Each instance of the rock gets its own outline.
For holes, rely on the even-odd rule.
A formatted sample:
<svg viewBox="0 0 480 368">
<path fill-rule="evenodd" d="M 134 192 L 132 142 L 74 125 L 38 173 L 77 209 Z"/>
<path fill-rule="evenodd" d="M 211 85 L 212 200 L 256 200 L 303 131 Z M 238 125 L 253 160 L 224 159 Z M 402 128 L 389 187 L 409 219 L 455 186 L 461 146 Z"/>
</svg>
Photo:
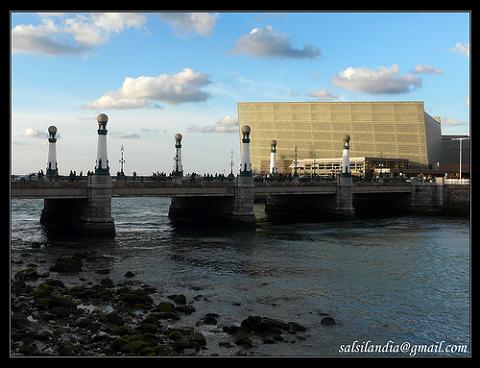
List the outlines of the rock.
<svg viewBox="0 0 480 368">
<path fill-rule="evenodd" d="M 109 338 L 109 334 L 108 334 L 105 332 L 101 331 L 93 335 L 92 336 L 92 340 L 95 341 L 99 341 L 104 340 L 108 338 Z"/>
<path fill-rule="evenodd" d="M 33 287 L 29 285 L 28 285 L 22 280 L 13 280 L 11 285 L 12 291 L 12 293 L 18 296 L 18 295 L 23 294 L 29 294 L 33 291 Z"/>
<path fill-rule="evenodd" d="M 64 356 L 69 356 L 76 355 L 75 352 L 75 348 L 72 343 L 66 342 L 61 342 L 59 345 L 58 350 L 59 348 L 59 355 Z"/>
<path fill-rule="evenodd" d="M 60 289 L 65 289 L 65 286 L 63 282 L 59 280 L 55 279 L 48 279 L 42 284 L 46 284 L 49 285 L 53 287 L 62 288 Z"/>
<path fill-rule="evenodd" d="M 53 331 L 52 331 L 45 327 L 41 327 L 36 334 L 36 338 L 40 340 L 50 340 L 53 336 Z"/>
<path fill-rule="evenodd" d="M 148 294 L 148 293 L 143 290 L 137 289 L 122 288 L 117 290 L 117 295 L 119 295 L 120 300 L 125 303 L 132 306 L 137 305 L 137 306 L 146 305 L 151 305 L 153 302 L 152 298 Z"/>
<path fill-rule="evenodd" d="M 110 270 L 108 269 L 101 269 L 96 271 L 94 271 L 98 274 L 109 274 L 110 272 Z"/>
<path fill-rule="evenodd" d="M 124 324 L 125 322 L 123 318 L 119 314 L 115 312 L 112 312 L 105 315 L 105 321 L 112 323 L 118 326 L 120 326 Z"/>
<path fill-rule="evenodd" d="M 222 341 L 217 344 L 222 347 L 231 348 L 235 346 L 230 343 L 231 342 L 226 341 Z"/>
<path fill-rule="evenodd" d="M 282 335 L 278 334 L 274 334 L 272 337 L 273 340 L 278 341 L 284 341 L 284 339 Z"/>
<path fill-rule="evenodd" d="M 127 271 L 124 276 L 128 278 L 131 278 L 135 276 L 135 274 L 131 271 Z"/>
<path fill-rule="evenodd" d="M 172 330 L 167 334 L 168 338 L 174 341 L 180 340 L 181 339 L 185 337 L 186 336 L 177 330 Z"/>
<path fill-rule="evenodd" d="M 37 346 L 33 343 L 31 344 L 24 344 L 21 348 L 20 346 L 19 352 L 23 354 L 28 356 L 31 355 L 36 355 L 36 354 L 38 351 Z"/>
<path fill-rule="evenodd" d="M 185 295 L 181 294 L 172 294 L 174 295 L 167 296 L 167 298 L 173 300 L 175 303 L 180 304 L 186 304 L 186 299 Z"/>
<path fill-rule="evenodd" d="M 12 327 L 19 328 L 23 328 L 29 325 L 30 323 L 27 318 L 24 314 L 14 314 L 11 319 L 11 323 Z"/>
<path fill-rule="evenodd" d="M 49 277 L 50 274 L 47 270 L 46 272 L 40 273 L 38 274 L 38 278 L 44 278 Z"/>
<path fill-rule="evenodd" d="M 156 352 L 155 349 L 152 348 L 147 346 L 147 347 L 144 348 L 140 350 L 140 355 L 145 356 L 156 356 Z"/>
<path fill-rule="evenodd" d="M 87 327 L 91 322 L 89 318 L 85 317 L 80 317 L 75 321 L 75 325 L 79 327 Z"/>
<path fill-rule="evenodd" d="M 127 326 L 123 325 L 118 328 L 117 333 L 119 336 L 130 335 L 131 331 L 130 330 Z"/>
<path fill-rule="evenodd" d="M 158 329 L 158 326 L 155 324 L 150 323 L 146 323 L 142 322 L 136 329 L 142 332 L 153 333 L 153 334 L 157 333 Z"/>
<path fill-rule="evenodd" d="M 262 340 L 264 344 L 272 344 L 276 343 L 276 341 L 268 337 L 264 337 L 266 338 L 262 338 L 264 339 Z"/>
<path fill-rule="evenodd" d="M 249 331 L 245 329 L 237 326 L 233 326 L 233 325 L 231 326 L 225 326 L 223 327 L 223 331 L 229 334 L 234 335 L 241 333 L 245 333 Z"/>
<path fill-rule="evenodd" d="M 36 270 L 36 268 L 27 268 L 16 273 L 14 277 L 16 280 L 25 281 L 34 281 L 38 279 L 38 274 Z"/>
<path fill-rule="evenodd" d="M 62 256 L 58 258 L 57 258 L 54 265 L 49 268 L 50 271 L 57 272 L 77 272 L 81 271 L 82 267 L 82 262 L 80 258 L 73 256 Z"/>
<path fill-rule="evenodd" d="M 39 266 L 37 264 L 33 263 L 29 263 L 28 262 L 27 267 L 32 268 L 36 268 Z"/>
<path fill-rule="evenodd" d="M 181 306 L 175 307 L 175 311 L 184 313 L 189 314 L 191 314 L 197 310 L 193 307 L 194 306 L 188 305 L 184 306 Z"/>
<path fill-rule="evenodd" d="M 239 302 L 233 302 L 232 304 L 235 306 L 240 306 L 243 305 Z"/>
<path fill-rule="evenodd" d="M 284 330 L 289 330 L 289 325 L 282 321 L 266 317 L 254 316 L 250 316 L 246 319 L 241 322 L 241 327 L 259 333 L 272 333 L 279 329 Z"/>
<path fill-rule="evenodd" d="M 49 298 L 49 308 L 59 307 L 63 307 L 71 309 L 76 309 L 76 305 L 75 303 L 70 296 L 51 295 Z"/>
<path fill-rule="evenodd" d="M 50 309 L 50 312 L 54 314 L 58 317 L 66 317 L 71 313 L 72 309 L 60 306 L 58 306 Z"/>
<path fill-rule="evenodd" d="M 195 348 L 195 344 L 189 339 L 185 337 L 182 338 L 174 341 L 173 346 L 174 349 L 178 352 L 180 352 L 184 350 L 184 349 Z"/>
<path fill-rule="evenodd" d="M 190 339 L 195 345 L 200 346 L 205 346 L 206 344 L 206 340 L 204 336 L 199 332 L 197 331 L 198 332 L 194 332 L 190 338 Z"/>
<path fill-rule="evenodd" d="M 249 337 L 245 335 L 241 335 L 235 339 L 234 343 L 239 346 L 250 347 L 254 346 L 252 341 Z"/>
<path fill-rule="evenodd" d="M 325 317 L 321 320 L 321 324 L 325 326 L 329 326 L 337 324 L 334 318 L 327 316 L 329 317 Z"/>
<path fill-rule="evenodd" d="M 295 322 L 289 322 L 288 325 L 289 327 L 288 332 L 291 333 L 302 332 L 306 331 L 306 327 L 303 326 Z"/>
<path fill-rule="evenodd" d="M 214 318 L 210 316 L 206 316 L 202 318 L 196 323 L 196 326 L 205 325 L 217 325 L 217 320 Z"/>
<path fill-rule="evenodd" d="M 166 302 L 160 302 L 154 310 L 158 312 L 164 313 L 165 312 L 173 312 L 177 309 L 175 307 L 172 303 Z"/>
<path fill-rule="evenodd" d="M 158 317 L 160 319 L 165 319 L 180 320 L 180 316 L 175 312 L 164 312 L 162 313 L 154 313 L 154 315 Z"/>
<path fill-rule="evenodd" d="M 39 242 L 32 242 L 31 247 L 32 248 L 40 248 L 42 244 Z"/>
<path fill-rule="evenodd" d="M 169 327 L 167 330 L 167 334 L 171 333 L 171 332 L 175 331 L 179 333 L 184 336 L 189 336 L 193 334 L 195 330 L 194 329 L 193 327 L 187 326 L 180 326 L 178 327 Z"/>
<path fill-rule="evenodd" d="M 86 258 L 88 255 L 88 251 L 75 251 L 74 253 L 73 251 L 73 256 L 79 258 Z"/>
<path fill-rule="evenodd" d="M 105 287 L 110 288 L 114 287 L 114 282 L 109 278 L 105 278 L 101 280 L 101 285 Z"/>
</svg>

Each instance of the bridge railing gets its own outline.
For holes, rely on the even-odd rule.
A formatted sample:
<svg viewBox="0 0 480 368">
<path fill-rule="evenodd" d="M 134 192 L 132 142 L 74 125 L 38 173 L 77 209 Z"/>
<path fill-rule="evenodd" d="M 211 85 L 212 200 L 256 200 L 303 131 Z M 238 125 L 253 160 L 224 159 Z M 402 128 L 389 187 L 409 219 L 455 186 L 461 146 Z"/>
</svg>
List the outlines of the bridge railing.
<svg viewBox="0 0 480 368">
<path fill-rule="evenodd" d="M 365 186 L 370 186 L 375 185 L 373 186 L 394 185 L 410 185 L 411 181 L 407 179 L 399 178 L 383 178 L 375 179 L 377 178 L 370 179 L 354 177 L 352 179 L 354 185 L 360 186 L 364 185 Z"/>
</svg>

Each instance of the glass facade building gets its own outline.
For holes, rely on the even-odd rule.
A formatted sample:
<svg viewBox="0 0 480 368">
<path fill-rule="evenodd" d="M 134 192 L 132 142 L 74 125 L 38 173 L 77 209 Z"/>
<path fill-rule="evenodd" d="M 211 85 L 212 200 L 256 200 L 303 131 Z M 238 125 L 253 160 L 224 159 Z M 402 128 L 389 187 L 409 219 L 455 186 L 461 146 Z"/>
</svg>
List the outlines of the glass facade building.
<svg viewBox="0 0 480 368">
<path fill-rule="evenodd" d="M 293 162 L 296 145 L 298 151 L 298 159 L 329 159 L 342 157 L 343 138 L 346 133 L 351 137 L 350 157 L 384 157 L 409 160 L 409 166 L 429 167 L 441 160 L 442 140 L 440 122 L 424 111 L 424 104 L 420 100 L 410 102 L 239 102 L 237 106 L 239 126 L 248 125 L 252 128 L 250 148 L 253 173 L 261 173 L 262 161 L 269 160 L 271 139 L 277 139 L 277 162 Z"/>
</svg>

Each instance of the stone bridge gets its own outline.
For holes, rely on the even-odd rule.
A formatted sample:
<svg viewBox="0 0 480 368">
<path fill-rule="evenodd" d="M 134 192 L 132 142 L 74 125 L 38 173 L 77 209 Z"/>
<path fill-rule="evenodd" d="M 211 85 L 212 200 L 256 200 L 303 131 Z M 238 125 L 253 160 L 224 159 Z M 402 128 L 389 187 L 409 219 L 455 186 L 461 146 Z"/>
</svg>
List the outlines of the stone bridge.
<svg viewBox="0 0 480 368">
<path fill-rule="evenodd" d="M 171 197 L 172 201 L 169 216 L 178 223 L 202 223 L 251 225 L 255 223 L 253 208 L 254 201 L 264 202 L 266 212 L 272 217 L 305 217 L 313 220 L 325 218 L 332 219 L 353 219 L 356 213 L 389 211 L 438 213 L 442 211 L 443 203 L 443 183 L 408 182 L 397 180 L 374 182 L 355 181 L 350 178 L 340 177 L 336 180 L 282 181 L 267 181 L 257 182 L 251 177 L 237 177 L 232 180 L 198 181 L 172 179 L 156 180 L 152 177 L 142 178 L 126 178 L 120 180 L 107 176 L 88 176 L 71 183 L 66 177 L 60 177 L 34 181 L 11 182 L 11 198 L 44 199 L 44 209 L 42 213 L 41 222 L 51 230 L 61 232 L 62 229 L 69 232 L 79 229 L 79 233 L 114 235 L 114 224 L 111 215 L 111 197 Z"/>
<path fill-rule="evenodd" d="M 250 128 L 246 125 L 242 127 L 240 172 L 236 176 L 232 174 L 222 180 L 193 179 L 184 177 L 181 156 L 182 134 L 175 134 L 175 165 L 171 176 L 130 178 L 120 175 L 117 180 L 111 177 L 107 149 L 107 128 L 108 116 L 102 113 L 97 116 L 98 128 L 98 145 L 95 171 L 84 177 L 65 178 L 58 175 L 56 148 L 56 126 L 49 126 L 49 149 L 46 176 L 43 180 L 11 181 L 11 198 L 40 198 L 45 201 L 40 220 L 48 232 L 111 236 L 115 234 L 114 220 L 111 216 L 111 197 L 167 196 L 172 198 L 168 216 L 177 224 L 192 224 L 205 223 L 214 224 L 255 225 L 255 218 L 253 209 L 255 200 L 265 202 L 265 212 L 272 217 L 296 217 L 305 216 L 309 219 L 325 218 L 329 220 L 354 218 L 356 212 L 392 209 L 396 211 L 441 212 L 443 204 L 443 183 L 423 183 L 392 180 L 380 182 L 355 181 L 351 174 L 349 157 L 350 139 L 348 134 L 344 137 L 341 175 L 334 180 L 314 178 L 307 180 L 294 175 L 286 180 L 277 174 L 276 163 L 276 140 L 272 142 L 269 180 L 258 180 L 253 175 L 250 160 Z"/>
</svg>

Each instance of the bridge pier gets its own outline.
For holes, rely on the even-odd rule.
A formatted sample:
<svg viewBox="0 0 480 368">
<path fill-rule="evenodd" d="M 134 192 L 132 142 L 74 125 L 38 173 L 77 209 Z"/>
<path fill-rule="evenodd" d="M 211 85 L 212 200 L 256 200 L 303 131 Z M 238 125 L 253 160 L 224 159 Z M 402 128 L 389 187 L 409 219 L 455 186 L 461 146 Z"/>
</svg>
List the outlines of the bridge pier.
<svg viewBox="0 0 480 368">
<path fill-rule="evenodd" d="M 47 233 L 60 235 L 65 234 L 73 234 L 87 236 L 111 236 L 115 235 L 115 228 L 113 219 L 111 215 L 112 182 L 110 176 L 88 176 L 88 198 L 72 199 L 44 199 L 44 207 L 41 214 L 40 222 L 46 229 Z"/>
<path fill-rule="evenodd" d="M 420 182 L 416 180 L 412 182 L 411 189 L 411 203 L 410 208 L 413 213 L 424 214 L 439 214 L 443 213 L 443 193 L 444 187 L 443 183 L 436 183 Z"/>
<path fill-rule="evenodd" d="M 79 235 L 94 236 L 111 236 L 115 235 L 115 229 L 113 219 L 111 215 L 112 182 L 109 171 L 107 152 L 107 131 L 106 127 L 108 120 L 108 116 L 100 113 L 97 117 L 97 121 L 99 125 L 98 134 L 98 141 L 97 158 L 95 170 L 95 175 L 88 176 L 87 191 L 87 198 L 73 199 L 44 199 L 44 208 L 41 215 L 40 221 L 49 233 L 64 234 L 70 234 L 74 233 Z"/>
<path fill-rule="evenodd" d="M 315 195 L 311 194 L 279 195 L 267 195 L 265 207 L 265 211 L 271 218 L 276 218 L 293 219 L 291 218 L 310 220 L 350 220 L 356 217 L 352 202 L 353 195 L 352 190 L 352 182 L 351 177 L 341 177 L 336 189 L 336 193 L 330 194 L 319 194 Z"/>
<path fill-rule="evenodd" d="M 177 224 L 193 225 L 215 225 L 222 224 L 236 226 L 250 226 L 255 224 L 255 218 L 253 210 L 254 192 L 253 177 L 243 177 L 240 176 L 236 178 L 234 190 L 234 196 L 230 197 L 202 196 L 190 196 L 186 197 L 180 196 L 173 196 L 169 210 L 169 216 L 172 221 Z"/>
</svg>

